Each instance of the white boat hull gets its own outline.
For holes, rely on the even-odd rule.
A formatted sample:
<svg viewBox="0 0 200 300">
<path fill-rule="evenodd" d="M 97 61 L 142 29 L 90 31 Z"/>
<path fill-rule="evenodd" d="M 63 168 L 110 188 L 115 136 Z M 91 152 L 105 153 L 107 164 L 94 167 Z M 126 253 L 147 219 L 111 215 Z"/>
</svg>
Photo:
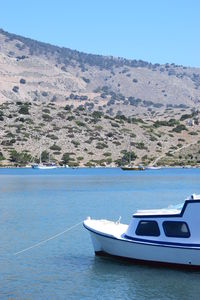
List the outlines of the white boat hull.
<svg viewBox="0 0 200 300">
<path fill-rule="evenodd" d="M 200 247 L 194 247 L 173 245 L 161 244 L 152 243 L 132 240 L 124 237 L 124 234 L 120 237 L 116 237 L 102 232 L 98 232 L 91 227 L 89 227 L 86 220 L 83 225 L 89 230 L 91 237 L 95 253 L 98 255 L 106 254 L 110 255 L 138 261 L 161 264 L 166 264 L 181 265 L 193 267 L 200 267 Z"/>
<path fill-rule="evenodd" d="M 44 170 L 47 169 L 45 170 L 50 169 L 55 169 L 58 167 L 56 166 L 39 166 L 38 169 L 42 169 Z"/>
<path fill-rule="evenodd" d="M 149 167 L 144 168 L 147 170 L 160 170 L 162 168 L 160 167 L 149 166 Z"/>
<path fill-rule="evenodd" d="M 39 169 L 46 170 L 51 169 L 55 169 L 58 167 L 56 166 L 52 166 L 38 165 L 32 165 L 32 168 L 35 169 Z"/>
</svg>

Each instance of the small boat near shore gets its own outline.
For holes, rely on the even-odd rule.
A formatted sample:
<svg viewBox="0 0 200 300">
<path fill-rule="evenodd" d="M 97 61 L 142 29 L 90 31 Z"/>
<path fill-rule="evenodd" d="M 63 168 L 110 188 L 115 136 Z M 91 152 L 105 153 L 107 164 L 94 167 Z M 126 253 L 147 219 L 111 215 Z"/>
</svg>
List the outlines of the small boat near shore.
<svg viewBox="0 0 200 300">
<path fill-rule="evenodd" d="M 185 200 L 184 204 L 178 206 L 165 209 L 145 210 L 140 210 L 134 213 L 129 225 L 121 224 L 120 221 L 115 222 L 107 220 L 96 220 L 89 218 L 84 221 L 83 226 L 89 231 L 93 245 L 94 250 L 96 255 L 107 255 L 130 260 L 141 263 L 147 263 L 180 267 L 190 267 L 200 269 L 200 234 L 199 230 L 200 224 L 200 195 L 193 194 L 191 197 Z"/>
<path fill-rule="evenodd" d="M 121 166 L 121 170 L 126 171 L 143 171 L 146 169 L 143 166 L 139 165 L 134 165 L 132 161 L 136 158 L 131 156 L 135 156 L 134 152 L 132 152 L 131 147 L 131 140 L 129 140 L 128 149 L 126 155 L 127 153 L 128 158 L 128 160 L 126 156 L 126 164 L 125 164 Z"/>
<path fill-rule="evenodd" d="M 144 168 L 147 170 L 160 170 L 162 168 L 160 167 L 152 166 L 148 166 Z"/>
<path fill-rule="evenodd" d="M 146 169 L 142 166 L 124 166 L 120 168 L 124 171 L 143 171 Z"/>
<path fill-rule="evenodd" d="M 32 168 L 35 169 L 40 169 L 44 170 L 51 169 L 56 169 L 57 167 L 57 165 L 53 163 L 44 163 L 46 164 L 42 163 L 38 163 L 40 164 L 32 164 Z"/>
</svg>

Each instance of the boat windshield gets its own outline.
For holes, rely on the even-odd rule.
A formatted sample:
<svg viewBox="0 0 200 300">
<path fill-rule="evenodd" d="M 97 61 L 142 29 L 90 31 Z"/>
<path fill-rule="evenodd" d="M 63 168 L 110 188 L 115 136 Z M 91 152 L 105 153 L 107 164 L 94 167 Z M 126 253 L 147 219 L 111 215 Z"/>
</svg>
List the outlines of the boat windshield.
<svg viewBox="0 0 200 300">
<path fill-rule="evenodd" d="M 180 203 L 176 205 L 170 205 L 169 204 L 168 209 L 174 209 L 181 210 L 184 204 L 184 202 L 182 203 Z"/>
<path fill-rule="evenodd" d="M 167 208 L 146 210 L 137 210 L 135 214 L 134 212 L 134 216 L 147 215 L 164 215 L 175 214 L 179 214 L 181 211 L 184 204 L 185 203 L 180 203 L 182 204 L 172 205 L 168 206 Z"/>
</svg>

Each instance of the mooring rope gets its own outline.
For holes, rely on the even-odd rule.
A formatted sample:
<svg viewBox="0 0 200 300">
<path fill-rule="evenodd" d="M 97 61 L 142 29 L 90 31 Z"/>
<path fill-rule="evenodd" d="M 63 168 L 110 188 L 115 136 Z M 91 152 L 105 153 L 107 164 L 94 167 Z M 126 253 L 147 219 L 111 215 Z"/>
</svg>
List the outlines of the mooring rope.
<svg viewBox="0 0 200 300">
<path fill-rule="evenodd" d="M 36 247 L 40 246 L 40 245 L 45 243 L 58 237 L 59 236 L 60 236 L 65 233 L 73 229 L 83 223 L 82 222 L 82 221 L 74 225 L 59 233 L 49 238 L 35 244 L 29 247 L 15 253 L 12 255 L 17 255 L 27 251 Z"/>
</svg>

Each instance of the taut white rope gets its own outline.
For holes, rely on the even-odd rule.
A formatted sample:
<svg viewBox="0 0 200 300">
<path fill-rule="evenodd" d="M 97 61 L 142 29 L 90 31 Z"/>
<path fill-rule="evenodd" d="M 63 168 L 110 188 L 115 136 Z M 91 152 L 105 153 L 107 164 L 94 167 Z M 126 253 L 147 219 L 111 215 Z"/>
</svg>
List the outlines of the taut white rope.
<svg viewBox="0 0 200 300">
<path fill-rule="evenodd" d="M 31 246 L 20 251 L 13 254 L 13 255 L 17 255 L 27 251 L 36 247 L 40 246 L 40 245 L 45 243 L 51 240 L 56 238 L 61 235 L 73 229 L 83 223 L 82 222 L 82 221 L 74 225 L 59 233 L 49 238 Z"/>
</svg>

